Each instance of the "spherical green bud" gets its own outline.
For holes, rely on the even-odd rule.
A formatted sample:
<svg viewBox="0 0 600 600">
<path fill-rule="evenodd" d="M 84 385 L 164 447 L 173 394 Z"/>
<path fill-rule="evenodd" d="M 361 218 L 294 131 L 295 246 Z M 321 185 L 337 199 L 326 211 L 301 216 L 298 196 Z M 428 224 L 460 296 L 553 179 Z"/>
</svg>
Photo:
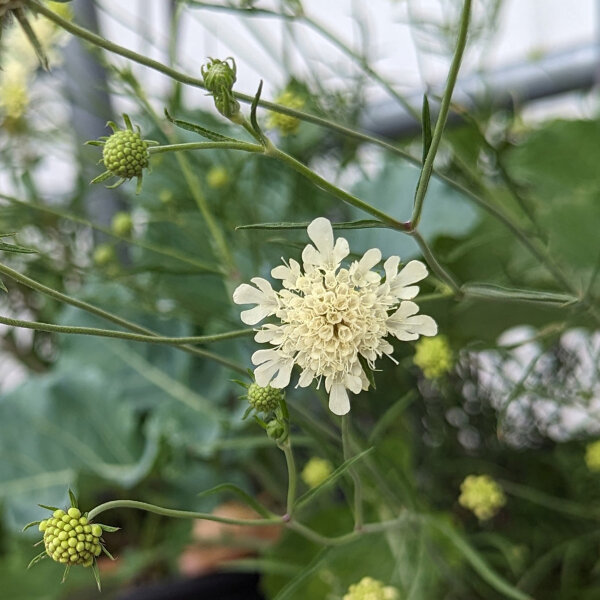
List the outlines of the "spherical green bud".
<svg viewBox="0 0 600 600">
<path fill-rule="evenodd" d="M 47 520 L 44 520 L 40 522 L 38 528 L 40 532 L 44 532 L 46 530 L 47 526 Z"/>
<path fill-rule="evenodd" d="M 97 538 L 102 536 L 102 527 L 101 529 L 100 525 L 92 525 L 92 536 L 97 537 Z"/>
<path fill-rule="evenodd" d="M 226 168 L 222 166 L 214 166 L 207 172 L 206 179 L 208 186 L 214 189 L 218 189 L 223 187 L 227 184 L 229 180 L 229 176 Z"/>
<path fill-rule="evenodd" d="M 55 511 L 54 510 L 53 517 L 54 517 L 58 519 L 65 515 L 65 511 L 59 509 Z"/>
<path fill-rule="evenodd" d="M 266 429 L 267 435 L 272 439 L 276 441 L 280 439 L 284 435 L 285 431 L 283 424 L 276 419 L 275 419 L 267 423 Z"/>
<path fill-rule="evenodd" d="M 249 402 L 254 409 L 260 412 L 269 412 L 275 410 L 284 396 L 282 390 L 274 388 L 269 385 L 265 387 L 261 387 L 254 383 L 248 388 L 247 396 Z"/>
<path fill-rule="evenodd" d="M 333 471 L 333 466 L 329 460 L 317 457 L 312 457 L 305 466 L 301 474 L 302 480 L 311 488 L 316 487 L 326 480 Z"/>
<path fill-rule="evenodd" d="M 130 179 L 134 177 L 141 177 L 144 169 L 148 167 L 149 159 L 148 144 L 142 138 L 138 132 L 127 129 L 115 131 L 106 141 L 103 148 L 103 161 L 106 168 L 112 174 L 124 179 Z"/>
<path fill-rule="evenodd" d="M 131 232 L 133 224 L 132 219 L 130 214 L 126 212 L 118 212 L 113 217 L 111 226 L 112 230 L 116 235 L 123 236 L 128 236 Z"/>
<path fill-rule="evenodd" d="M 93 258 L 94 263 L 99 267 L 103 267 L 106 266 L 114 261 L 116 257 L 115 251 L 113 246 L 109 244 L 99 244 L 94 251 Z M 67 519 L 70 520 L 70 519 L 67 515 Z"/>
<path fill-rule="evenodd" d="M 81 517 L 81 513 L 79 509 L 74 507 L 70 507 L 67 512 L 71 519 L 78 519 Z M 71 525 L 76 526 L 77 522 L 75 524 L 71 523 Z"/>
</svg>

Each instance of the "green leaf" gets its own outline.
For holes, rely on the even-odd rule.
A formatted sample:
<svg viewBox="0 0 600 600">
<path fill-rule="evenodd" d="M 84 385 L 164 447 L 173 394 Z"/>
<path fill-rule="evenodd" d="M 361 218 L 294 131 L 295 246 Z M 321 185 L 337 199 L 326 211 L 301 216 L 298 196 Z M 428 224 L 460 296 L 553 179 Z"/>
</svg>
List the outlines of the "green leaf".
<svg viewBox="0 0 600 600">
<path fill-rule="evenodd" d="M 61 582 L 62 583 L 63 583 L 67 580 L 70 570 L 70 564 L 66 564 L 65 568 Z"/>
<path fill-rule="evenodd" d="M 100 575 L 96 560 L 94 560 L 91 566 L 92 572 L 99 592 L 101 592 L 101 584 Z"/>
<path fill-rule="evenodd" d="M 33 254 L 39 251 L 32 249 L 17 245 L 18 244 L 10 244 L 0 241 L 0 251 L 4 251 L 8 252 L 28 254 Z"/>
<path fill-rule="evenodd" d="M 272 517 L 271 513 L 250 495 L 237 485 L 229 483 L 224 483 L 202 492 L 198 494 L 198 497 L 204 497 L 219 493 L 223 491 L 228 491 L 233 493 L 254 510 L 263 517 L 268 518 Z"/>
<path fill-rule="evenodd" d="M 120 530 L 122 528 L 118 527 L 101 524 L 98 523 L 103 530 L 107 532 L 112 533 Z"/>
<path fill-rule="evenodd" d="M 306 229 L 310 223 L 306 222 L 295 223 L 289 222 L 275 222 L 271 223 L 261 223 L 236 226 L 236 230 L 254 229 L 263 230 Z M 376 220 L 359 220 L 348 222 L 332 223 L 333 229 L 359 229 L 382 228 L 391 228 L 391 226 Z"/>
<path fill-rule="evenodd" d="M 427 516 L 423 516 L 424 520 L 449 539 L 454 546 L 464 557 L 471 565 L 472 567 L 480 576 L 484 580 L 497 591 L 506 597 L 515 600 L 533 600 L 530 596 L 515 587 L 495 572 L 485 561 L 481 556 L 452 526 L 438 518 Z"/>
<path fill-rule="evenodd" d="M 344 462 L 327 477 L 322 483 L 315 487 L 310 489 L 296 500 L 295 507 L 299 510 L 318 495 L 333 485 L 349 468 L 372 452 L 374 448 L 369 448 Z"/>
<path fill-rule="evenodd" d="M 513 289 L 491 284 L 475 284 L 466 284 L 462 286 L 461 290 L 472 296 L 482 298 L 488 298 L 492 300 L 527 302 L 535 302 L 566 305 L 578 302 L 580 300 L 575 296 L 568 294 L 531 290 Z"/>
<path fill-rule="evenodd" d="M 53 512 L 57 510 L 61 510 L 57 507 L 51 506 L 43 504 L 38 504 L 38 506 L 39 506 L 46 509 L 51 511 L 52 512 Z"/>
<path fill-rule="evenodd" d="M 29 523 L 23 527 L 22 532 L 23 532 L 30 528 L 41 523 L 41 521 L 37 520 L 39 521 L 33 521 Z"/>
<path fill-rule="evenodd" d="M 305 582 L 308 579 L 319 569 L 326 560 L 331 550 L 329 547 L 325 547 L 318 553 L 306 568 L 289 582 L 277 595 L 273 600 L 286 600 L 293 597 L 294 595 Z"/>
<path fill-rule="evenodd" d="M 3 292 L 8 293 L 8 290 L 2 280 L 0 278 L 0 290 L 5 291 Z"/>
<path fill-rule="evenodd" d="M 197 124 L 173 118 L 165 107 L 164 113 L 167 119 L 175 125 L 181 128 L 198 134 L 212 141 L 217 141 L 239 142 L 239 140 L 234 139 L 205 128 Z"/>
<path fill-rule="evenodd" d="M 73 491 L 69 488 L 68 492 L 70 501 L 71 507 L 76 508 L 78 508 L 78 504 L 77 499 Z"/>
<path fill-rule="evenodd" d="M 29 569 L 40 561 L 47 557 L 48 556 L 46 550 L 44 550 L 33 558 L 27 566 L 26 569 Z"/>
<path fill-rule="evenodd" d="M 115 559 L 113 556 L 103 544 L 101 546 L 102 552 L 108 556 L 110 560 L 114 561 Z"/>
<path fill-rule="evenodd" d="M 432 139 L 431 119 L 430 114 L 430 109 L 428 100 L 427 95 L 423 96 L 422 116 L 423 138 L 423 143 L 422 162 L 424 163 L 426 159 L 431 145 Z"/>
</svg>

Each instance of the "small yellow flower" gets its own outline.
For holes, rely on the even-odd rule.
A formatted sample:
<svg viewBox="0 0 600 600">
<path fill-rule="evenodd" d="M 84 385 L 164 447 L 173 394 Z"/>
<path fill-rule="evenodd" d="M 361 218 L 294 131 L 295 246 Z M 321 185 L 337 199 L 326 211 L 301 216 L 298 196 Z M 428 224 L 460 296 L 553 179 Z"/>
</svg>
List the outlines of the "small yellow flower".
<svg viewBox="0 0 600 600">
<path fill-rule="evenodd" d="M 586 446 L 585 459 L 586 464 L 588 469 L 595 472 L 600 471 L 600 440 L 590 443 Z"/>
<path fill-rule="evenodd" d="M 301 477 L 308 487 L 313 488 L 321 484 L 333 471 L 333 467 L 329 460 L 317 457 L 312 457 L 305 466 L 301 474 Z"/>
<path fill-rule="evenodd" d="M 370 577 L 364 577 L 359 583 L 350 585 L 347 593 L 343 596 L 343 600 L 399 600 L 399 595 L 398 590 L 391 586 L 386 586 L 381 582 Z"/>
<path fill-rule="evenodd" d="M 433 338 L 422 338 L 416 345 L 415 354 L 413 360 L 414 364 L 420 368 L 427 379 L 436 379 L 447 373 L 452 369 L 453 363 L 452 353 L 446 337 L 441 335 Z"/>
<path fill-rule="evenodd" d="M 0 72 L 0 111 L 5 117 L 13 120 L 17 120 L 23 116 L 29 103 L 28 85 L 28 75 L 26 69 L 22 68 L 18 63 L 11 61 L 5 65 L 4 70 Z"/>
<path fill-rule="evenodd" d="M 274 112 L 270 112 L 268 117 L 267 126 L 272 129 L 278 129 L 283 136 L 295 134 L 299 128 L 300 122 L 298 118 L 280 113 Z M 300 110 L 305 106 L 305 100 L 290 90 L 284 90 L 280 95 L 276 97 L 275 102 L 291 109 Z"/>
<path fill-rule="evenodd" d="M 465 478 L 460 487 L 461 493 L 459 497 L 459 504 L 464 507 L 470 510 L 477 516 L 479 520 L 487 520 L 493 517 L 506 502 L 505 494 L 499 484 L 488 475 L 474 476 L 476 475 L 470 475 Z"/>
<path fill-rule="evenodd" d="M 227 184 L 229 180 L 229 176 L 227 171 L 225 167 L 221 166 L 213 166 L 208 172 L 206 176 L 206 181 L 209 187 L 214 189 L 218 189 L 223 187 Z"/>
</svg>

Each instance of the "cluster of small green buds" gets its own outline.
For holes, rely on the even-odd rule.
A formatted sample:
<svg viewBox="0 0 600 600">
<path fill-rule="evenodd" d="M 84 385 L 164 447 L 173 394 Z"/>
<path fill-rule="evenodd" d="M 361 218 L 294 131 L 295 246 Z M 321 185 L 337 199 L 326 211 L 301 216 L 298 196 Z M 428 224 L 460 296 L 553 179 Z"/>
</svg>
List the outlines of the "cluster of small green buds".
<svg viewBox="0 0 600 600">
<path fill-rule="evenodd" d="M 491 519 L 506 503 L 506 497 L 500 485 L 488 475 L 474 476 L 476 475 L 468 475 L 460 485 L 461 493 L 459 497 L 459 504 L 464 507 L 472 511 L 480 521 Z"/>
<path fill-rule="evenodd" d="M 105 267 L 109 265 L 115 261 L 116 257 L 115 249 L 112 245 L 105 243 L 98 245 L 95 249 L 93 254 L 93 258 L 94 264 L 98 267 Z"/>
<path fill-rule="evenodd" d="M 587 468 L 591 471 L 596 472 L 600 471 L 600 440 L 587 444 L 585 452 L 585 461 Z"/>
<path fill-rule="evenodd" d="M 236 80 L 236 74 L 237 70 L 235 61 L 231 56 L 224 60 L 209 58 L 209 62 L 201 66 L 201 71 L 206 89 L 213 97 L 217 110 L 224 116 L 235 121 L 240 111 L 240 106 L 233 93 L 233 86 Z"/>
<path fill-rule="evenodd" d="M 399 594 L 397 588 L 390 586 L 386 586 L 381 582 L 371 577 L 364 577 L 360 582 L 350 585 L 347 593 L 343 596 L 343 600 L 399 600 Z"/>
<path fill-rule="evenodd" d="M 306 464 L 301 474 L 301 478 L 308 487 L 313 488 L 318 486 L 330 476 L 333 471 L 333 466 L 329 460 L 318 457 L 312 457 Z"/>
<path fill-rule="evenodd" d="M 126 212 L 121 211 L 116 213 L 112 219 L 111 228 L 114 233 L 119 236 L 129 236 L 132 230 L 133 224 L 132 218 L 130 214 Z"/>
<path fill-rule="evenodd" d="M 439 335 L 431 338 L 422 337 L 417 343 L 415 347 L 415 354 L 413 360 L 414 364 L 420 368 L 427 379 L 437 379 L 450 372 L 453 366 L 453 358 L 450 346 L 446 337 Z"/>
<path fill-rule="evenodd" d="M 88 524 L 88 519 L 82 515 L 79 509 L 71 507 L 66 512 L 60 509 L 55 511 L 52 517 L 39 523 L 39 531 L 43 532 L 44 545 L 47 553 L 54 561 L 65 564 L 91 566 L 95 557 L 101 555 L 102 549 L 100 541 L 103 531 L 99 524 Z"/>
<path fill-rule="evenodd" d="M 66 511 L 56 507 L 39 505 L 43 508 L 52 511 L 52 515 L 46 519 L 30 523 L 24 527 L 24 531 L 36 525 L 44 537 L 36 545 L 43 543 L 45 549 L 30 562 L 28 568 L 49 557 L 56 562 L 65 565 L 63 580 L 64 582 L 71 567 L 77 565 L 91 568 L 100 591 L 100 582 L 96 559 L 104 552 L 110 559 L 114 559 L 104 545 L 103 533 L 118 531 L 117 527 L 94 523 L 89 520 L 87 513 L 82 513 L 77 506 L 77 501 L 73 493 L 69 490 L 71 505 Z"/>
<path fill-rule="evenodd" d="M 222 166 L 213 166 L 208 172 L 206 176 L 206 181 L 209 187 L 213 189 L 219 189 L 227 185 L 229 181 L 229 176 L 228 172 L 226 168 Z"/>
<path fill-rule="evenodd" d="M 268 115 L 267 126 L 272 129 L 278 129 L 282 135 L 286 136 L 297 133 L 301 121 L 296 117 L 272 111 Z M 294 92 L 290 90 L 285 90 L 275 98 L 275 102 L 285 107 L 297 110 L 303 109 L 305 103 L 304 99 Z"/>
<path fill-rule="evenodd" d="M 283 397 L 283 393 L 282 390 L 274 388 L 269 385 L 265 387 L 262 387 L 253 382 L 248 388 L 247 396 L 249 404 L 258 412 L 268 413 L 277 409 Z"/>
<path fill-rule="evenodd" d="M 107 187 L 112 188 L 117 187 L 126 181 L 135 177 L 137 178 L 137 186 L 136 193 L 140 193 L 143 176 L 143 172 L 149 165 L 149 146 L 157 144 L 157 142 L 142 139 L 141 132 L 139 127 L 134 128 L 128 115 L 124 114 L 123 118 L 127 128 L 121 130 L 114 122 L 110 121 L 106 124 L 114 131 L 112 135 L 102 137 L 98 140 L 88 141 L 86 144 L 103 146 L 102 159 L 106 171 L 91 181 L 92 184 L 101 182 L 113 176 L 118 178 L 117 182 Z"/>
</svg>

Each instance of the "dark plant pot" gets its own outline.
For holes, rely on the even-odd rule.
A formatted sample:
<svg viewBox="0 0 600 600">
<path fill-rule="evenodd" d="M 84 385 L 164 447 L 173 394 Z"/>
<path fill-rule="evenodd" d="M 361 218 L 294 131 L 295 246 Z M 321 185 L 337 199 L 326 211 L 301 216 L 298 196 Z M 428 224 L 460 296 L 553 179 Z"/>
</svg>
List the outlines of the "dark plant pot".
<svg viewBox="0 0 600 600">
<path fill-rule="evenodd" d="M 177 579 L 158 584 L 128 590 L 117 596 L 117 600 L 264 600 L 264 596 L 259 591 L 258 586 L 259 578 L 258 574 L 234 573 L 219 573 L 192 579 Z"/>
</svg>

